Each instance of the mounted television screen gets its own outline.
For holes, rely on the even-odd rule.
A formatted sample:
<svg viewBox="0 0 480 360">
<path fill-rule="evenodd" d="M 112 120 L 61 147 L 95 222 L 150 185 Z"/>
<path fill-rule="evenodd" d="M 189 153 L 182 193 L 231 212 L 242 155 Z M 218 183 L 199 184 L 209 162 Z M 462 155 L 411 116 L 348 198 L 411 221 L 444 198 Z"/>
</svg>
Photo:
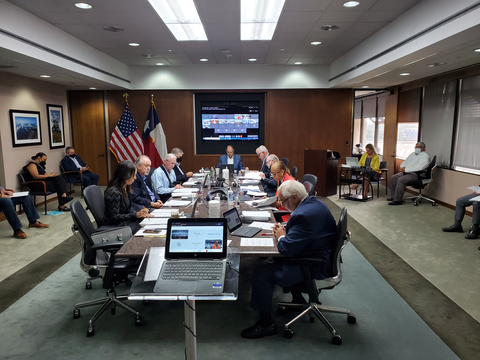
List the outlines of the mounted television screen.
<svg viewBox="0 0 480 360">
<path fill-rule="evenodd" d="M 195 103 L 196 139 L 196 154 L 224 154 L 227 146 L 232 144 L 237 154 L 250 154 L 255 153 L 255 149 L 259 146 L 264 143 L 264 93 L 247 93 L 235 94 L 219 93 L 217 94 L 195 94 Z"/>
</svg>

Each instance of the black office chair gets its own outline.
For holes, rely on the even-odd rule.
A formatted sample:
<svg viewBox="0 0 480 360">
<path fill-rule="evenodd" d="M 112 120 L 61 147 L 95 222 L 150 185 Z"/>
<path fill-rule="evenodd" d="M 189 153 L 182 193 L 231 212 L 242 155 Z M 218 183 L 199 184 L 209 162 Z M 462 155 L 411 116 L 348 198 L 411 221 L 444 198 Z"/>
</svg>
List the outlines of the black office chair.
<svg viewBox="0 0 480 360">
<path fill-rule="evenodd" d="M 322 312 L 328 312 L 342 314 L 346 314 L 348 324 L 356 324 L 356 317 L 350 310 L 321 305 L 319 298 L 320 290 L 328 290 L 332 289 L 340 283 L 342 279 L 341 262 L 341 252 L 350 240 L 350 233 L 347 228 L 347 210 L 343 207 L 338 223 L 335 238 L 335 247 L 332 251 L 331 256 L 331 266 L 329 270 L 330 277 L 322 280 L 315 280 L 312 276 L 312 270 L 319 266 L 323 262 L 319 258 L 315 258 L 313 254 L 308 254 L 307 257 L 297 257 L 288 259 L 290 263 L 301 265 L 304 275 L 304 282 L 290 289 L 299 290 L 308 294 L 309 298 L 308 304 L 294 304 L 290 302 L 282 302 L 278 303 L 278 312 L 281 314 L 285 313 L 287 308 L 290 308 L 302 311 L 299 315 L 285 325 L 284 336 L 287 338 L 292 338 L 294 333 L 290 326 L 305 315 L 309 315 L 311 324 L 316 316 L 329 330 L 333 334 L 332 343 L 339 346 L 342 342 L 341 337 L 326 318 Z"/>
<path fill-rule="evenodd" d="M 83 198 L 84 189 L 83 176 L 82 172 L 80 171 L 65 171 L 64 167 L 60 164 L 59 166 L 63 177 L 66 183 L 69 184 L 69 194 L 73 193 L 72 192 L 72 185 L 76 185 L 81 187 L 81 198 Z M 75 179 L 72 179 L 67 175 L 71 174 L 80 175 L 80 179 L 79 180 L 76 176 Z"/>
<path fill-rule="evenodd" d="M 302 178 L 300 182 L 304 185 L 306 189 L 309 196 L 315 195 L 316 191 L 315 192 L 317 182 L 317 178 L 315 175 L 309 174 L 305 174 Z"/>
<path fill-rule="evenodd" d="M 87 207 L 93 215 L 96 222 L 97 228 L 104 227 L 104 217 L 105 207 L 104 198 L 103 194 L 98 186 L 94 185 L 89 185 L 84 191 L 85 200 Z"/>
<path fill-rule="evenodd" d="M 377 184 L 377 199 L 379 196 L 379 186 L 383 180 L 386 180 L 385 189 L 386 187 L 386 193 L 388 196 L 388 172 L 387 163 L 386 161 L 382 161 L 381 163 L 380 161 L 380 173 L 378 173 L 376 181 L 372 180 L 368 180 L 372 186 L 372 198 L 373 196 L 373 184 Z"/>
<path fill-rule="evenodd" d="M 29 194 L 34 196 L 33 197 L 33 201 L 36 207 L 36 196 L 42 196 L 44 197 L 44 201 L 45 207 L 44 214 L 47 215 L 47 196 L 54 194 L 54 192 L 50 191 L 47 190 L 46 184 L 45 182 L 41 180 L 27 181 L 25 179 L 25 175 L 23 171 L 22 171 L 18 174 L 20 181 L 21 187 L 21 191 L 23 191 L 26 186 L 29 190 Z M 39 185 L 43 187 L 43 191 L 39 191 L 37 187 L 37 191 L 32 190 L 31 185 Z"/>
<path fill-rule="evenodd" d="M 289 161 L 289 159 L 287 158 L 282 158 L 281 161 L 286 165 L 284 166 L 288 167 Z"/>
<path fill-rule="evenodd" d="M 296 180 L 297 178 L 297 174 L 298 168 L 295 166 L 293 166 L 291 170 L 291 176 L 295 178 Z"/>
<path fill-rule="evenodd" d="M 414 173 L 417 175 L 417 180 L 411 181 L 405 184 L 419 190 L 419 194 L 415 196 L 404 198 L 406 199 L 410 199 L 414 202 L 414 206 L 416 206 L 424 200 L 431 202 L 432 206 L 436 206 L 435 200 L 426 197 L 422 195 L 422 190 L 430 184 L 433 180 L 433 171 L 436 166 L 436 157 L 435 155 L 426 168 L 422 170 Z"/>
<path fill-rule="evenodd" d="M 117 305 L 130 312 L 135 315 L 135 326 L 141 325 L 140 315 L 136 310 L 120 301 L 128 299 L 128 295 L 117 295 L 114 287 L 115 283 L 128 279 L 128 275 L 136 272 L 139 265 L 137 259 L 115 259 L 115 254 L 123 244 L 121 241 L 94 243 L 92 236 L 94 229 L 92 224 L 85 210 L 82 205 L 78 200 L 74 200 L 71 204 L 71 212 L 73 220 L 72 231 L 79 241 L 82 249 L 82 255 L 80 267 L 92 277 L 102 277 L 104 289 L 108 289 L 105 297 L 94 300 L 76 304 L 73 313 L 74 320 L 80 317 L 80 308 L 96 305 L 101 305 L 100 309 L 97 311 L 89 321 L 89 326 L 87 332 L 87 336 L 92 336 L 96 333 L 93 324 L 109 307 L 113 315 Z M 103 269 L 104 274 L 100 275 Z"/>
</svg>

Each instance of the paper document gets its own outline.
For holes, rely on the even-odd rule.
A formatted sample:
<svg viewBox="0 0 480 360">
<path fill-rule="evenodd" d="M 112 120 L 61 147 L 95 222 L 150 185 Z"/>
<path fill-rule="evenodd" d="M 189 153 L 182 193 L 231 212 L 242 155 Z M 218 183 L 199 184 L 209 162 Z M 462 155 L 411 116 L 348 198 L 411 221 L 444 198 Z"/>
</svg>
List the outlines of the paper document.
<svg viewBox="0 0 480 360">
<path fill-rule="evenodd" d="M 233 240 L 227 240 L 227 246 L 229 246 L 232 241 Z"/>
<path fill-rule="evenodd" d="M 144 278 L 144 281 L 157 281 L 162 265 L 164 261 L 164 255 L 165 247 L 150 247 L 150 252 Z"/>
<path fill-rule="evenodd" d="M 245 185 L 256 185 L 260 184 L 260 180 L 252 179 L 244 179 L 239 181 L 242 187 Z"/>
<path fill-rule="evenodd" d="M 262 229 L 263 230 L 272 230 L 275 224 L 276 223 L 266 222 L 261 222 L 255 221 L 248 225 L 252 227 L 257 227 Z"/>
<path fill-rule="evenodd" d="M 171 214 L 172 210 L 170 209 L 156 209 L 151 212 L 151 214 L 155 217 L 171 217 Z"/>
<path fill-rule="evenodd" d="M 25 192 L 17 192 L 13 193 L 11 197 L 21 197 L 28 196 L 29 194 L 29 192 L 27 191 L 23 191 Z"/>
<path fill-rule="evenodd" d="M 246 194 L 246 195 L 253 196 L 267 196 L 267 193 L 263 192 L 256 191 L 250 190 L 248 190 Z"/>
<path fill-rule="evenodd" d="M 173 194 L 178 193 L 187 193 L 189 194 L 198 192 L 200 190 L 197 188 L 182 188 L 178 189 L 175 189 L 173 192 Z"/>
<path fill-rule="evenodd" d="M 242 214 L 246 220 L 247 220 L 268 221 L 270 218 L 270 212 L 266 211 L 243 211 Z"/>
<path fill-rule="evenodd" d="M 256 246 L 269 247 L 273 247 L 274 243 L 273 238 L 241 238 L 241 246 Z"/>
<path fill-rule="evenodd" d="M 167 206 L 167 207 L 171 206 L 175 206 L 182 207 L 187 206 L 192 203 L 190 202 L 192 201 L 184 200 L 170 200 L 163 204 L 165 205 L 162 206 Z"/>
<path fill-rule="evenodd" d="M 166 229 L 168 218 L 166 217 L 152 217 L 148 218 L 144 218 L 140 223 L 141 226 L 154 225 L 158 226 L 162 226 Z"/>
<path fill-rule="evenodd" d="M 260 172 L 256 172 L 248 171 L 250 172 L 246 172 L 245 176 L 242 176 L 242 178 L 249 179 L 253 179 L 258 180 L 262 179 L 260 177 Z"/>
<path fill-rule="evenodd" d="M 472 202 L 474 201 L 475 202 L 479 202 L 480 200 L 480 196 L 476 196 L 478 197 L 475 197 L 469 200 Z"/>
<path fill-rule="evenodd" d="M 194 173 L 193 176 L 194 177 L 200 178 L 199 177 L 203 178 L 206 174 L 207 173 Z"/>
<path fill-rule="evenodd" d="M 166 235 L 166 230 L 161 228 L 161 226 L 149 225 L 147 225 L 139 230 L 134 236 L 153 237 L 165 237 Z"/>
<path fill-rule="evenodd" d="M 255 190 L 260 191 L 260 190 L 259 186 L 251 185 L 241 185 L 241 189 L 250 190 Z"/>
<path fill-rule="evenodd" d="M 466 188 L 469 189 L 477 193 L 480 193 L 480 186 L 473 186 Z"/>
</svg>

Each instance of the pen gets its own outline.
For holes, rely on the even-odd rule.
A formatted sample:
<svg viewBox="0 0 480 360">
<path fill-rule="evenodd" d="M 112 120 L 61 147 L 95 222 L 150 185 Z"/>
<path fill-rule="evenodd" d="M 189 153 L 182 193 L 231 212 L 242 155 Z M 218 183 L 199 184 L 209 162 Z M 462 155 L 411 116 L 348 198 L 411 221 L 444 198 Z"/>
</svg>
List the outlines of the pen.
<svg viewBox="0 0 480 360">
<path fill-rule="evenodd" d="M 149 217 L 148 210 L 144 207 L 142 208 L 145 210 L 147 210 L 147 214 L 146 217 L 149 222 Z"/>
<path fill-rule="evenodd" d="M 260 235 L 264 236 L 268 235 L 272 235 L 274 233 L 263 233 Z"/>
</svg>

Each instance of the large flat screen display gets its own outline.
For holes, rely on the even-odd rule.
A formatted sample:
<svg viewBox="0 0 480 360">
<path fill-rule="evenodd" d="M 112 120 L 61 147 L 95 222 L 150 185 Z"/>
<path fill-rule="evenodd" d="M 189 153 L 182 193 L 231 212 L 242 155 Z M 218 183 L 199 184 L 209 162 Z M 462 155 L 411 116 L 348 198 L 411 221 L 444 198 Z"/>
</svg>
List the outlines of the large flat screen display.
<svg viewBox="0 0 480 360">
<path fill-rule="evenodd" d="M 232 144 L 237 154 L 246 153 L 250 154 L 255 152 L 256 148 L 264 143 L 264 93 L 221 94 L 195 94 L 196 147 L 197 154 L 224 154 L 227 146 Z"/>
</svg>

